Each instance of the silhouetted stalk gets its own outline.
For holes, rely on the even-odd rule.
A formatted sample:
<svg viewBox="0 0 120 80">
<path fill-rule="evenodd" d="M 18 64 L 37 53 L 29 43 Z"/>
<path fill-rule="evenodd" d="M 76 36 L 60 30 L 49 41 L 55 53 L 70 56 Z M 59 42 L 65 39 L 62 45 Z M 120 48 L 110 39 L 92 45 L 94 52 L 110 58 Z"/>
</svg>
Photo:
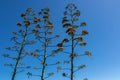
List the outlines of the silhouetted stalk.
<svg viewBox="0 0 120 80">
<path fill-rule="evenodd" d="M 74 79 L 73 77 L 75 76 L 73 76 L 74 74 L 74 57 L 71 57 L 71 80 L 75 80 Z M 71 50 L 72 53 L 71 54 L 75 53 L 74 52 L 74 42 L 73 38 L 74 40 L 74 35 L 72 35 L 71 39 L 72 37 L 72 44 L 71 48 L 72 52 Z"/>
<path fill-rule="evenodd" d="M 72 55 L 71 60 L 71 80 L 74 80 L 74 77 L 73 79 L 74 75 L 74 57 Z M 73 35 L 71 37 L 72 43 L 70 44 L 72 44 L 71 48 L 72 52 L 71 50 L 72 53 L 70 54 L 74 54 L 74 32 Z M 74 23 L 72 15 L 71 18 L 72 25 L 72 27 Z M 72 14 L 72 12 L 70 13 Z"/>
<path fill-rule="evenodd" d="M 12 78 L 11 80 L 15 80 L 15 78 L 17 71 L 18 65 L 20 61 L 23 49 L 24 49 L 25 45 L 25 43 L 27 35 L 28 27 L 26 27 L 26 31 L 24 36 L 23 41 L 21 45 L 21 47 L 17 60 L 13 71 Z"/>
<path fill-rule="evenodd" d="M 79 24 L 76 24 L 77 21 L 79 21 L 80 12 L 75 5 L 71 3 L 72 4 L 68 4 L 65 8 L 64 16 L 62 20 L 63 28 L 66 28 L 66 33 L 70 36 L 70 40 L 69 38 L 64 38 L 62 41 L 62 45 L 60 45 L 60 48 L 63 44 L 68 43 L 67 45 L 69 44 L 72 46 L 67 46 L 71 49 L 70 52 L 70 61 L 68 61 L 64 60 L 64 63 L 69 64 L 70 62 L 70 75 L 69 75 L 65 72 L 62 74 L 64 78 L 65 77 L 70 78 L 70 80 L 74 80 L 75 72 L 80 70 L 86 67 L 86 65 L 82 64 L 84 65 L 80 65 L 76 67 L 75 66 L 75 58 L 80 57 L 78 56 L 88 55 L 86 56 L 91 56 L 91 53 L 89 51 L 85 51 L 85 53 L 83 54 L 77 53 L 75 53 L 79 51 L 74 52 L 76 47 L 79 47 L 76 45 L 82 46 L 86 46 L 87 43 L 83 40 L 84 36 L 86 36 L 88 33 L 88 31 L 84 30 L 80 31 L 82 32 L 77 32 L 78 28 L 86 26 L 86 24 L 87 23 L 83 22 Z M 69 51 L 65 52 L 64 50 L 63 53 L 69 54 Z M 86 80 L 87 80 L 87 78 L 83 79 Z"/>
<path fill-rule="evenodd" d="M 46 40 L 47 33 L 45 31 L 45 44 L 44 55 L 44 59 L 43 63 L 42 72 L 41 80 L 44 80 L 45 76 L 44 78 L 45 73 L 46 63 L 46 56 L 47 44 L 47 38 Z"/>
</svg>

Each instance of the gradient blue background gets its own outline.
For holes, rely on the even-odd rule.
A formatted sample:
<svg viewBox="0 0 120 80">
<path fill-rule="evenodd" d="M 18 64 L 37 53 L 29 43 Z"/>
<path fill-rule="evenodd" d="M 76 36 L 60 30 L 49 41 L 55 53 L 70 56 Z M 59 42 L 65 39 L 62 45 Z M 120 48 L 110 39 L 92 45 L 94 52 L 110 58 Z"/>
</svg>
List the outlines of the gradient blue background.
<svg viewBox="0 0 120 80">
<path fill-rule="evenodd" d="M 12 35 L 11 32 L 17 30 L 16 25 L 17 22 L 21 20 L 19 15 L 27 9 L 25 8 L 29 8 L 30 7 L 37 11 L 39 11 L 41 8 L 48 7 L 51 9 L 51 16 L 53 22 L 54 22 L 56 33 L 58 28 L 59 29 L 62 28 L 61 20 L 62 14 L 63 16 L 64 7 L 69 3 L 75 3 L 78 8 L 80 9 L 81 13 L 80 21 L 86 21 L 87 23 L 87 28 L 86 28 L 90 33 L 87 37 L 86 41 L 87 39 L 88 44 L 86 48 L 86 49 L 90 50 L 93 54 L 94 55 L 90 58 L 85 58 L 85 61 L 83 60 L 87 65 L 88 67 L 80 72 L 76 77 L 76 80 L 83 80 L 78 78 L 82 77 L 83 78 L 82 76 L 90 78 L 88 79 L 91 80 L 120 80 L 120 8 L 120 1 L 118 0 L 0 0 L 0 46 L 0 54 L 5 53 L 7 53 L 8 52 L 4 49 L 7 47 L 11 44 L 9 40 Z M 11 69 L 3 66 L 4 62 L 5 63 L 9 61 L 5 59 L 0 55 L 0 80 L 10 80 L 11 74 Z M 62 77 L 55 76 L 56 79 L 53 80 L 62 80 Z M 58 33 L 62 33 L 64 31 L 60 29 Z M 18 75 L 18 76 L 22 78 L 22 76 Z M 63 79 L 66 80 L 68 79 Z"/>
</svg>

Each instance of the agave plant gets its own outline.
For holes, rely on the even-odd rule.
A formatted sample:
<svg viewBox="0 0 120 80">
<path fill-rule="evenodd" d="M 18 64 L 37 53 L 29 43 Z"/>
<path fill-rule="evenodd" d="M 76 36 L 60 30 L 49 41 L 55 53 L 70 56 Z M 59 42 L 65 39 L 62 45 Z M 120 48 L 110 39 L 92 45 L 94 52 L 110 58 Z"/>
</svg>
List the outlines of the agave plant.
<svg viewBox="0 0 120 80">
<path fill-rule="evenodd" d="M 58 42 L 58 47 L 63 50 L 60 50 L 64 53 L 68 54 L 69 55 L 69 59 L 71 60 L 65 60 L 64 63 L 66 64 L 70 64 L 70 68 L 64 68 L 60 67 L 59 70 L 63 70 L 65 69 L 70 70 L 70 74 L 67 74 L 65 71 L 62 75 L 65 77 L 71 78 L 70 79 L 70 80 L 74 80 L 74 73 L 77 71 L 86 67 L 87 66 L 83 64 L 78 66 L 75 65 L 75 58 L 86 55 L 91 56 L 91 53 L 88 51 L 87 51 L 83 54 L 78 53 L 78 51 L 75 51 L 75 48 L 79 48 L 79 46 L 85 46 L 88 44 L 84 41 L 84 37 L 90 33 L 86 30 L 82 29 L 83 28 L 87 25 L 85 24 L 87 23 L 83 22 L 79 24 L 78 24 L 80 13 L 80 12 L 77 7 L 73 4 L 68 4 L 65 9 L 64 16 L 62 19 L 62 23 L 63 27 L 64 28 L 66 29 L 66 33 L 68 36 L 68 37 L 63 39 L 59 44 Z M 69 51 L 65 51 L 66 49 L 68 50 L 69 48 Z M 88 78 L 84 79 L 86 80 Z"/>
<path fill-rule="evenodd" d="M 59 62 L 61 61 L 57 61 L 54 63 L 49 63 L 48 59 L 52 57 L 54 58 L 58 51 L 63 50 L 61 49 L 57 49 L 57 51 L 55 47 L 57 47 L 53 44 L 56 44 L 52 42 L 54 39 L 59 38 L 59 35 L 53 35 L 53 30 L 54 26 L 50 19 L 50 12 L 49 8 L 43 8 L 45 9 L 41 9 L 41 10 L 38 14 L 39 17 L 41 22 L 39 23 L 37 23 L 36 28 L 32 30 L 35 36 L 35 38 L 37 41 L 37 45 L 40 45 L 38 46 L 40 47 L 33 52 L 36 52 L 31 55 L 36 58 L 39 62 L 40 63 L 42 64 L 40 65 L 39 66 L 39 72 L 42 72 L 39 74 L 37 74 L 29 72 L 30 74 L 27 75 L 32 76 L 36 75 L 34 76 L 38 75 L 37 76 L 42 78 L 39 80 L 44 80 L 54 75 L 55 73 L 55 71 L 47 72 L 46 70 L 49 66 L 53 66 L 54 64 L 54 66 L 61 63 Z M 55 61 L 50 61 L 53 62 Z M 39 56 L 36 56 L 37 55 Z"/>
<path fill-rule="evenodd" d="M 6 48 L 7 50 L 12 51 L 17 54 L 12 55 L 14 54 L 3 54 L 4 57 L 7 58 L 11 59 L 15 61 L 15 63 L 9 63 L 5 64 L 5 66 L 9 66 L 12 67 L 13 71 L 12 73 L 12 77 L 11 80 L 15 80 L 16 75 L 18 72 L 22 72 L 25 70 L 23 69 L 29 68 L 28 66 L 22 63 L 21 62 L 24 57 L 25 59 L 26 54 L 27 56 L 27 51 L 26 49 L 27 45 L 31 45 L 35 43 L 35 42 L 31 37 L 31 39 L 29 38 L 31 35 L 32 34 L 31 29 L 33 25 L 34 25 L 33 20 L 32 20 L 35 15 L 34 10 L 31 9 L 33 8 L 28 8 L 24 14 L 21 14 L 21 16 L 23 20 L 22 22 L 18 22 L 17 25 L 19 28 L 19 30 L 17 31 L 11 32 L 13 33 L 13 37 L 11 39 L 12 42 L 14 43 L 13 46 Z"/>
</svg>

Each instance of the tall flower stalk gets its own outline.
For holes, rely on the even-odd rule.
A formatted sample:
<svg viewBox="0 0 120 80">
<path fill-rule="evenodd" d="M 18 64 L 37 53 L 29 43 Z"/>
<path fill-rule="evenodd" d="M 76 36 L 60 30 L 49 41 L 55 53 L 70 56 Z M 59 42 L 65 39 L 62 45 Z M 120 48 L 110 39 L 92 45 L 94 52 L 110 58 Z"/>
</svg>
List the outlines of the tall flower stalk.
<svg viewBox="0 0 120 80">
<path fill-rule="evenodd" d="M 70 64 L 70 67 L 69 68 L 61 68 L 61 70 L 64 69 L 63 70 L 65 69 L 70 70 L 70 75 L 66 73 L 61 74 L 65 77 L 67 77 L 71 79 L 69 80 L 74 80 L 75 72 L 87 66 L 85 65 L 76 66 L 75 59 L 76 58 L 80 56 L 86 55 L 90 56 L 92 54 L 88 51 L 87 50 L 84 54 L 76 53 L 78 51 L 75 51 L 75 48 L 79 48 L 79 46 L 86 46 L 87 43 L 83 40 L 84 36 L 86 36 L 88 33 L 88 31 L 81 29 L 83 30 L 78 29 L 83 27 L 87 25 L 85 24 L 87 23 L 83 22 L 79 24 L 77 24 L 79 20 L 80 12 L 74 4 L 68 4 L 65 9 L 64 16 L 62 20 L 63 28 L 67 29 L 66 30 L 66 35 L 67 33 L 68 37 L 63 39 L 61 43 L 58 43 L 63 45 L 61 47 L 65 48 L 64 49 L 63 53 L 69 54 L 70 60 L 65 60 L 64 63 Z M 65 50 L 66 48 L 70 49 L 66 51 Z M 81 30 L 81 34 L 80 32 Z M 60 47 L 59 45 L 58 47 Z"/>
<path fill-rule="evenodd" d="M 57 50 L 54 48 L 56 47 L 54 42 L 51 42 L 55 40 L 53 39 L 59 38 L 59 35 L 53 35 L 53 28 L 54 28 L 53 24 L 50 20 L 50 13 L 49 15 L 50 11 L 49 8 L 43 8 L 45 9 L 41 9 L 41 11 L 39 13 L 39 17 L 41 21 L 42 22 L 38 23 L 35 29 L 33 29 L 34 35 L 35 33 L 35 37 L 38 41 L 37 44 L 38 44 L 40 48 L 39 48 L 35 50 L 35 54 L 39 56 L 35 56 L 35 58 L 39 60 L 40 66 L 39 65 L 40 71 L 41 73 L 36 76 L 38 76 L 42 78 L 39 80 L 44 80 L 55 74 L 56 73 L 52 71 L 48 73 L 46 70 L 49 66 L 54 66 L 61 63 L 59 61 L 55 61 L 57 62 L 51 64 L 51 63 L 48 62 L 55 62 L 53 61 L 48 61 L 48 59 L 52 57 L 55 58 L 56 53 L 57 55 Z M 34 74 L 32 73 L 31 73 L 32 75 Z"/>
<path fill-rule="evenodd" d="M 17 23 L 17 25 L 19 28 L 20 29 L 16 32 L 17 31 L 13 32 L 13 36 L 14 35 L 11 39 L 12 42 L 13 40 L 14 44 L 12 47 L 5 48 L 8 50 L 12 51 L 16 53 L 16 57 L 15 55 L 11 56 L 10 54 L 3 54 L 4 57 L 9 58 L 15 61 L 15 63 L 5 64 L 5 66 L 9 66 L 13 68 L 12 76 L 11 80 L 15 80 L 15 78 L 18 72 L 23 72 L 21 71 L 20 71 L 20 67 L 25 68 L 27 67 L 22 65 L 21 66 L 21 61 L 24 57 L 25 59 L 26 54 L 24 53 L 26 53 L 25 48 L 26 50 L 26 45 L 30 45 L 35 43 L 35 41 L 31 39 L 29 39 L 29 35 L 30 37 L 32 33 L 30 29 L 31 29 L 31 25 L 33 25 L 33 21 L 31 21 L 31 16 L 34 16 L 35 15 L 33 10 L 30 8 L 29 7 L 26 11 L 26 12 L 27 13 L 21 14 L 22 19 L 23 17 L 23 22 L 19 23 L 21 22 Z"/>
</svg>

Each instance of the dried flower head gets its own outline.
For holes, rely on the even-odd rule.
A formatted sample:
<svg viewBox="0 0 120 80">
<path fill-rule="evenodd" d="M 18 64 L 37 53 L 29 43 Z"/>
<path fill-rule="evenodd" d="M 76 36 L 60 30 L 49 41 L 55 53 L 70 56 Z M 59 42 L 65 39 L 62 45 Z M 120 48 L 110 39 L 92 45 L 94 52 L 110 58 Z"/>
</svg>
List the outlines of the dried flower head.
<svg viewBox="0 0 120 80">
<path fill-rule="evenodd" d="M 38 57 L 38 54 L 34 53 L 36 52 L 31 52 L 30 55 L 34 57 Z"/>
<path fill-rule="evenodd" d="M 39 34 L 39 30 L 35 29 L 33 29 L 32 32 L 36 34 Z"/>
<path fill-rule="evenodd" d="M 26 27 L 30 26 L 30 23 L 28 19 L 26 19 L 25 18 L 24 23 Z"/>
<path fill-rule="evenodd" d="M 79 55 L 77 53 L 73 53 L 69 56 L 72 57 L 77 57 Z"/>
<path fill-rule="evenodd" d="M 64 18 L 63 17 L 62 23 L 64 23 L 63 27 L 64 26 L 69 26 L 67 25 L 68 21 L 68 20 Z"/>
<path fill-rule="evenodd" d="M 41 20 L 35 17 L 34 18 L 34 23 L 37 23 L 41 21 Z"/>
<path fill-rule="evenodd" d="M 39 24 L 38 25 L 37 23 L 36 28 L 41 28 Z"/>
<path fill-rule="evenodd" d="M 86 42 L 82 42 L 78 45 L 82 46 L 86 46 L 87 43 Z"/>
<path fill-rule="evenodd" d="M 80 16 L 80 11 L 79 10 L 75 10 L 77 11 L 72 15 L 79 16 Z"/>
<path fill-rule="evenodd" d="M 16 32 L 11 32 L 15 35 L 18 33 Z"/>
<path fill-rule="evenodd" d="M 58 43 L 57 45 L 58 47 L 62 47 L 63 45 L 63 43 Z"/>
<path fill-rule="evenodd" d="M 64 50 L 62 49 L 64 48 L 60 47 L 56 50 L 60 52 Z"/>
<path fill-rule="evenodd" d="M 43 18 L 49 18 L 49 15 L 44 15 Z"/>
<path fill-rule="evenodd" d="M 21 14 L 21 17 L 25 17 L 27 15 L 25 14 Z"/>
<path fill-rule="evenodd" d="M 44 14 L 48 15 L 49 13 L 48 12 L 44 12 Z"/>
<path fill-rule="evenodd" d="M 52 32 L 47 32 L 47 34 L 52 34 Z"/>
<path fill-rule="evenodd" d="M 67 33 L 69 34 L 67 35 L 73 35 L 75 33 L 76 29 L 71 27 L 67 29 L 66 32 Z"/>
<path fill-rule="evenodd" d="M 45 9 L 48 13 L 50 10 L 49 8 L 44 8 L 44 11 Z"/>
<path fill-rule="evenodd" d="M 58 38 L 61 36 L 57 35 L 54 37 Z"/>
<path fill-rule="evenodd" d="M 69 23 L 63 23 L 63 27 L 70 27 L 73 26 Z"/>
<path fill-rule="evenodd" d="M 55 27 L 52 25 L 45 25 L 45 28 L 53 29 Z"/>
<path fill-rule="evenodd" d="M 80 25 L 81 27 L 86 26 L 86 23 L 84 22 L 83 21 Z"/>
<path fill-rule="evenodd" d="M 88 33 L 88 31 L 84 30 L 82 31 L 82 35 L 87 35 Z"/>
<path fill-rule="evenodd" d="M 31 8 L 27 8 L 26 12 L 30 12 L 34 10 Z"/>
<path fill-rule="evenodd" d="M 21 23 L 17 23 L 17 26 L 22 26 L 22 24 Z"/>
<path fill-rule="evenodd" d="M 74 40 L 83 41 L 83 37 L 76 37 L 78 38 L 74 38 Z"/>
<path fill-rule="evenodd" d="M 85 55 L 90 56 L 92 55 L 91 52 L 87 51 L 85 51 Z"/>
<path fill-rule="evenodd" d="M 77 69 L 82 69 L 86 67 L 86 65 L 82 65 L 77 67 L 79 68 Z"/>
<path fill-rule="evenodd" d="M 67 74 L 66 73 L 62 73 L 63 78 L 64 77 L 67 77 Z"/>
<path fill-rule="evenodd" d="M 64 42 L 68 42 L 70 41 L 66 38 L 65 37 L 62 41 L 64 44 Z"/>
</svg>

